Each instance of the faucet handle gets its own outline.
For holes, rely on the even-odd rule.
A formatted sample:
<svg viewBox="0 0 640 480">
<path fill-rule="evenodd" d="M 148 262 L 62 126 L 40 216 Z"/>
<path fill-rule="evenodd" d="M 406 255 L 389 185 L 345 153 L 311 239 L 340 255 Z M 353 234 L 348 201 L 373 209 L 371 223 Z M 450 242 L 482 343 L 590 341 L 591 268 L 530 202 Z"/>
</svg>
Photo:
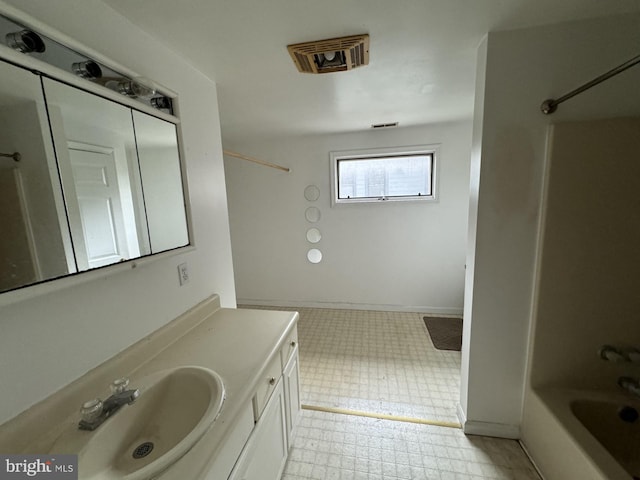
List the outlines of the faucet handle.
<svg viewBox="0 0 640 480">
<path fill-rule="evenodd" d="M 124 392 L 127 388 L 129 384 L 129 379 L 127 378 L 120 378 L 113 381 L 110 387 L 113 394 L 116 394 Z"/>
<path fill-rule="evenodd" d="M 598 350 L 598 354 L 602 359 L 616 363 L 624 362 L 626 359 L 623 353 L 617 348 L 610 345 L 604 345 Z"/>
<path fill-rule="evenodd" d="M 625 390 L 635 395 L 640 397 L 640 380 L 634 378 L 628 377 L 620 377 L 618 380 L 618 385 Z"/>
<path fill-rule="evenodd" d="M 640 363 L 640 351 L 638 348 L 632 347 L 625 352 L 627 357 L 631 362 L 636 363 Z"/>
<path fill-rule="evenodd" d="M 102 413 L 103 409 L 103 402 L 99 398 L 95 398 L 86 402 L 84 402 L 81 408 L 81 417 L 83 421 L 91 423 L 98 419 Z"/>
</svg>

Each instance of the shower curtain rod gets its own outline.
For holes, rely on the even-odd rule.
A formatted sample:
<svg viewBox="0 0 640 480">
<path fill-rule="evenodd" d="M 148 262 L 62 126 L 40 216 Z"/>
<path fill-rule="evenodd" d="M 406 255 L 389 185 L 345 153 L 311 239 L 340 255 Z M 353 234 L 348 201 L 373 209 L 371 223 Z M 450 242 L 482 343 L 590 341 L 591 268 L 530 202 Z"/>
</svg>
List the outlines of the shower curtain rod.
<svg viewBox="0 0 640 480">
<path fill-rule="evenodd" d="M 286 172 L 290 172 L 290 169 L 288 167 L 284 167 L 276 164 L 254 158 L 247 156 L 231 151 L 227 150 L 223 150 L 223 154 L 226 155 L 248 161 L 259 164 L 265 166 L 281 170 Z"/>
<path fill-rule="evenodd" d="M 0 157 L 14 158 L 13 159 L 14 161 L 19 162 L 21 158 L 21 154 L 19 152 L 15 152 L 11 154 L 0 153 Z"/>
<path fill-rule="evenodd" d="M 546 115 L 552 114 L 556 111 L 559 104 L 579 94 L 604 81 L 618 74 L 639 63 L 640 63 L 640 55 L 637 56 L 588 82 L 557 99 L 548 99 L 543 102 L 540 107 L 541 111 Z"/>
</svg>

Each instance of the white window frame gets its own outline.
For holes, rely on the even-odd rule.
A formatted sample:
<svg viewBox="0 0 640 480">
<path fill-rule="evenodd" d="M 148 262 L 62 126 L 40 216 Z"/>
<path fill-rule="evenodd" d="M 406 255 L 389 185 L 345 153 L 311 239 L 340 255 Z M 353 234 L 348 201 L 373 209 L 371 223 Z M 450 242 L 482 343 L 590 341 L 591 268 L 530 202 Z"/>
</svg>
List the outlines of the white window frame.
<svg viewBox="0 0 640 480">
<path fill-rule="evenodd" d="M 332 206 L 344 204 L 403 202 L 436 202 L 438 199 L 438 167 L 440 152 L 440 144 L 409 146 L 369 149 L 365 149 L 338 151 L 330 151 L 331 182 L 331 200 Z M 339 190 L 338 185 L 339 180 L 338 175 L 338 162 L 341 160 L 365 158 L 374 158 L 378 157 L 382 158 L 398 156 L 415 155 L 422 155 L 432 155 L 433 159 L 431 176 L 432 190 L 431 195 L 427 195 L 378 197 L 339 199 L 338 194 Z"/>
</svg>

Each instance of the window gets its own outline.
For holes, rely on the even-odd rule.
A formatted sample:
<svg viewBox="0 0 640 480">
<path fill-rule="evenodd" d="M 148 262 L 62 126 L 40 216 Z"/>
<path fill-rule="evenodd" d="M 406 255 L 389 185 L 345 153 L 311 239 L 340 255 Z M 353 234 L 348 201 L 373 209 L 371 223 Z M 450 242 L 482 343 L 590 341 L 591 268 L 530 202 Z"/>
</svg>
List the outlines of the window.
<svg viewBox="0 0 640 480">
<path fill-rule="evenodd" d="M 375 202 L 401 200 L 435 200 L 435 171 L 437 146 L 421 146 L 419 147 L 405 147 L 389 149 L 365 150 L 338 152 L 330 152 L 333 177 L 333 203 Z"/>
</svg>

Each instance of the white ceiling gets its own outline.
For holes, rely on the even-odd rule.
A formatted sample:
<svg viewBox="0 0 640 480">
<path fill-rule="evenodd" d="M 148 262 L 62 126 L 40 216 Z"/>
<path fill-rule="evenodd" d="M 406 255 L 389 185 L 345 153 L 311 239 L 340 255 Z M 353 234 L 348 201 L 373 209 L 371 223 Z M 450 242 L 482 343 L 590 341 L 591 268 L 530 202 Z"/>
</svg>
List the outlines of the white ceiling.
<svg viewBox="0 0 640 480">
<path fill-rule="evenodd" d="M 363 130 L 375 123 L 399 122 L 403 126 L 449 121 L 472 117 L 476 49 L 483 35 L 490 31 L 523 27 L 640 10 L 639 0 L 269 0 L 102 0 L 188 60 L 217 83 L 223 139 L 234 144 L 254 137 L 314 133 L 328 133 Z M 351 71 L 320 75 L 301 74 L 297 71 L 286 49 L 289 44 L 363 33 L 370 34 L 370 65 Z"/>
</svg>

